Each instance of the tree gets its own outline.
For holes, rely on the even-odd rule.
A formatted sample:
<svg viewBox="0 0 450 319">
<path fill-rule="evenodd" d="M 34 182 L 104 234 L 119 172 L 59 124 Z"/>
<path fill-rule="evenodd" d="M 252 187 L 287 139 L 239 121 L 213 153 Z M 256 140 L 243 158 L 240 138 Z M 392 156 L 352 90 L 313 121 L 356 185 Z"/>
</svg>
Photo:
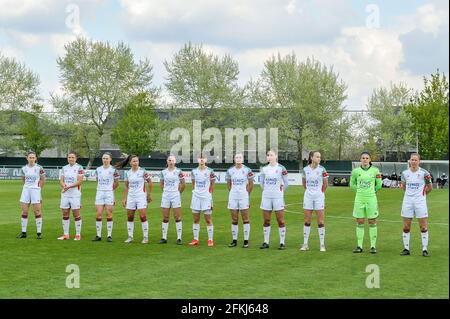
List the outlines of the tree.
<svg viewBox="0 0 450 319">
<path fill-rule="evenodd" d="M 408 152 L 408 145 L 412 145 L 413 137 L 411 134 L 411 121 L 410 117 L 406 111 L 406 107 L 410 102 L 412 96 L 411 91 L 403 84 L 396 85 L 392 83 L 389 89 L 383 88 L 375 89 L 370 97 L 367 105 L 370 117 L 376 122 L 373 126 L 374 134 L 378 137 L 381 148 L 380 152 L 386 154 L 386 151 L 396 151 L 397 156 L 396 160 L 400 162 L 400 152 Z"/>
<path fill-rule="evenodd" d="M 155 101 L 150 98 L 146 93 L 140 93 L 131 99 L 129 103 L 121 110 L 121 114 L 115 126 L 112 131 L 112 141 L 120 147 L 121 151 L 127 154 L 146 155 L 154 150 L 158 136 L 158 132 L 156 129 L 157 117 L 154 111 Z"/>
<path fill-rule="evenodd" d="M 153 78 L 151 65 L 148 60 L 142 60 L 136 64 L 130 48 L 121 42 L 117 46 L 113 46 L 106 42 L 99 42 L 89 41 L 83 38 L 79 38 L 65 46 L 65 55 L 57 59 L 60 72 L 61 81 L 66 97 L 53 97 L 53 102 L 59 109 L 64 117 L 75 114 L 74 123 L 93 125 L 96 129 L 98 137 L 98 144 L 105 131 L 105 127 L 110 115 L 125 105 L 131 97 L 141 92 L 146 92 L 149 96 L 156 97 L 158 92 L 151 84 Z M 96 154 L 91 154 L 89 165 Z M 96 145 L 90 149 L 99 149 L 99 145 Z"/>
<path fill-rule="evenodd" d="M 42 115 L 42 106 L 36 104 L 31 107 L 31 112 L 21 112 L 20 115 L 19 130 L 22 137 L 18 142 L 19 149 L 25 152 L 30 151 L 35 151 L 38 157 L 45 149 L 52 147 L 52 137 L 46 129 L 46 122 Z"/>
<path fill-rule="evenodd" d="M 220 126 L 220 118 L 223 118 L 223 113 L 217 111 L 218 109 L 233 108 L 239 105 L 242 95 L 242 91 L 238 85 L 238 79 L 239 69 L 238 64 L 229 54 L 222 57 L 204 51 L 201 45 L 194 45 L 189 42 L 183 46 L 181 50 L 175 54 L 171 62 L 165 61 L 164 65 L 168 73 L 167 80 L 165 85 L 176 106 L 187 108 L 200 109 L 200 115 L 202 119 L 206 119 L 205 125 Z"/>
<path fill-rule="evenodd" d="M 34 73 L 23 64 L 20 63 L 11 58 L 3 57 L 0 52 L 0 110 L 10 110 L 14 111 L 21 110 L 27 110 L 35 103 L 39 102 L 39 89 L 40 81 L 38 75 Z"/>
<path fill-rule="evenodd" d="M 341 118 L 343 109 L 342 104 L 346 98 L 345 91 L 347 86 L 332 69 L 313 59 L 308 59 L 304 62 L 297 61 L 296 55 L 293 53 L 284 57 L 278 56 L 273 56 L 265 62 L 264 68 L 258 81 L 250 84 L 249 88 L 257 104 L 268 109 L 271 119 L 269 123 L 270 127 L 278 127 L 282 137 L 295 142 L 297 150 L 297 158 L 301 164 L 304 143 L 318 144 L 328 139 L 332 139 L 333 124 Z"/>
<path fill-rule="evenodd" d="M 437 160 L 443 159 L 448 153 L 449 129 L 449 84 L 445 74 L 440 74 L 438 69 L 435 74 L 431 74 L 431 78 L 424 77 L 424 89 L 414 97 L 413 101 L 407 108 L 407 113 L 411 116 L 413 124 L 412 129 L 412 134 L 417 134 L 419 148 L 419 152 L 424 159 Z"/>
</svg>

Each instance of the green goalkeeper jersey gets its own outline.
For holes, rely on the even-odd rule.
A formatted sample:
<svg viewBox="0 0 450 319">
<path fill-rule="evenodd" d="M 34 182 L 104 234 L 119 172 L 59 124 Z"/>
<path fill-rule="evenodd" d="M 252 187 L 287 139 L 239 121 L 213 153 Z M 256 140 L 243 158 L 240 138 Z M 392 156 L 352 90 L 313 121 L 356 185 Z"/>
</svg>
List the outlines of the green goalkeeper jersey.
<svg viewBox="0 0 450 319">
<path fill-rule="evenodd" d="M 356 198 L 374 198 L 377 190 L 381 189 L 382 183 L 381 176 L 378 168 L 372 166 L 368 168 L 364 168 L 360 167 L 353 169 L 350 182 L 350 188 L 354 191 L 356 191 Z"/>
</svg>

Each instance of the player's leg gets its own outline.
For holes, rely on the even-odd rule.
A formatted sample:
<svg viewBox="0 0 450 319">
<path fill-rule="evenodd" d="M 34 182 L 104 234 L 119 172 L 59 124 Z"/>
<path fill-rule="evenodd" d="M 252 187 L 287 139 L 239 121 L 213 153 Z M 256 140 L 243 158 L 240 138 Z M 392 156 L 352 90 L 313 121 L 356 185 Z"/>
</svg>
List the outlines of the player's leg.
<svg viewBox="0 0 450 319">
<path fill-rule="evenodd" d="M 214 245 L 213 237 L 214 229 L 212 219 L 212 210 L 206 210 L 202 213 L 204 213 L 204 216 L 207 227 L 208 239 L 208 246 L 211 247 Z"/>
<path fill-rule="evenodd" d="M 280 244 L 279 248 L 280 250 L 284 250 L 285 248 L 285 242 L 286 230 L 284 216 L 284 210 L 278 210 L 274 213 L 276 213 L 276 216 L 279 228 Z"/>
<path fill-rule="evenodd" d="M 412 220 L 412 218 L 404 217 L 403 218 L 403 242 L 404 248 L 400 255 L 409 255 L 410 253 L 410 235 Z"/>
<path fill-rule="evenodd" d="M 77 209 L 72 209 L 73 216 L 75 221 L 75 228 L 76 232 L 74 241 L 75 240 L 80 240 L 81 238 L 81 233 L 82 221 L 80 213 L 80 209 L 79 204 Z"/>
<path fill-rule="evenodd" d="M 139 207 L 138 212 L 139 210 L 141 224 L 142 228 L 143 236 L 142 244 L 147 244 L 148 242 L 148 227 L 147 212 L 147 208 L 145 207 L 143 208 Z"/>
<path fill-rule="evenodd" d="M 112 242 L 112 238 L 113 222 L 113 211 L 114 205 L 105 205 L 107 221 L 107 240 L 108 242 Z"/>
<path fill-rule="evenodd" d="M 370 219 L 368 220 L 369 226 L 369 231 L 370 241 L 371 249 L 370 247 L 370 252 L 374 254 L 376 253 L 377 232 L 377 220 L 375 219 Z"/>
<path fill-rule="evenodd" d="M 229 245 L 229 247 L 235 247 L 237 246 L 238 232 L 238 210 L 236 209 L 230 209 L 231 217 L 231 225 L 232 237 L 232 241 Z"/>
<path fill-rule="evenodd" d="M 364 250 L 362 248 L 363 246 L 364 237 L 365 229 L 365 216 L 366 218 L 365 210 L 365 206 L 364 202 L 363 202 L 357 198 L 356 197 L 354 204 L 353 213 L 353 217 L 355 217 L 356 221 L 356 229 L 357 247 L 352 251 L 355 253 L 360 253 Z"/>
<path fill-rule="evenodd" d="M 21 233 L 16 237 L 19 238 L 26 238 L 27 236 L 27 229 L 29 210 L 30 205 L 29 203 L 21 202 L 21 212 L 22 210 L 21 219 Z"/>
<path fill-rule="evenodd" d="M 35 203 L 33 204 L 33 208 L 35 216 L 36 229 L 37 235 L 37 239 L 41 239 L 42 229 L 42 221 L 41 204 L 39 199 L 39 203 Z"/>
<path fill-rule="evenodd" d="M 162 244 L 166 244 L 167 242 L 167 236 L 169 225 L 170 212 L 170 208 L 164 207 L 162 209 L 163 220 L 162 221 L 162 235 L 161 239 L 159 243 Z"/>
<path fill-rule="evenodd" d="M 264 241 L 261 247 L 259 248 L 264 249 L 269 248 L 270 239 L 271 225 L 270 227 L 271 215 L 272 211 L 268 210 L 263 210 L 262 213 L 263 213 L 264 227 L 263 232 L 264 230 Z"/>
<path fill-rule="evenodd" d="M 304 228 L 303 226 L 304 234 L 304 241 L 302 247 L 299 249 L 302 251 L 307 251 L 309 248 L 308 244 L 310 233 L 311 224 L 312 214 L 312 210 L 308 209 L 304 209 Z"/>
<path fill-rule="evenodd" d="M 248 208 L 246 209 L 242 209 L 241 212 L 243 222 L 244 240 L 243 248 L 248 248 L 249 237 L 250 235 L 250 225 Z"/>
<path fill-rule="evenodd" d="M 96 209 L 96 235 L 92 241 L 101 241 L 102 223 L 102 214 L 105 206 L 103 205 L 97 204 L 95 205 Z"/>
<path fill-rule="evenodd" d="M 428 257 L 429 256 L 428 251 L 428 243 L 429 239 L 428 228 L 428 218 L 426 217 L 422 217 L 424 218 L 418 218 L 422 241 L 422 254 L 424 257 Z"/>
<path fill-rule="evenodd" d="M 324 214 L 324 209 L 320 209 L 316 211 L 317 215 L 318 231 L 319 235 L 320 247 L 320 251 L 326 251 L 325 246 L 325 233 Z"/>
<path fill-rule="evenodd" d="M 125 243 L 130 243 L 133 241 L 134 235 L 134 218 L 136 209 L 129 209 L 127 208 L 127 227 L 128 237 Z M 129 200 L 127 200 L 127 206 L 129 205 Z"/>
<path fill-rule="evenodd" d="M 192 211 L 193 221 L 193 239 L 190 244 L 190 245 L 194 246 L 199 244 L 199 240 L 200 224 L 200 211 L 196 210 L 194 210 Z"/>
<path fill-rule="evenodd" d="M 65 240 L 69 239 L 70 221 L 70 207 L 67 203 L 68 207 L 66 206 L 60 205 L 62 206 L 61 211 L 62 209 L 62 219 L 63 235 L 59 237 L 58 236 L 58 240 Z M 66 204 L 64 199 L 64 203 L 62 199 L 62 204 Z"/>
<path fill-rule="evenodd" d="M 179 245 L 182 245 L 182 228 L 181 209 L 181 205 L 180 203 L 180 207 L 174 207 L 173 210 L 176 228 L 177 236 L 177 242 L 175 242 Z"/>
</svg>

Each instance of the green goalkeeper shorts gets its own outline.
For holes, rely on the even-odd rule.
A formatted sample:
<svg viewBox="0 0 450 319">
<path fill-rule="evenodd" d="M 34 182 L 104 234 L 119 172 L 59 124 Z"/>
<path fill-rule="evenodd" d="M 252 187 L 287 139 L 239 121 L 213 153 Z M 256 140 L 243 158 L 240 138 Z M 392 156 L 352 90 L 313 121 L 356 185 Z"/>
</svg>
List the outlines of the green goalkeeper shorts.
<svg viewBox="0 0 450 319">
<path fill-rule="evenodd" d="M 355 200 L 353 212 L 353 217 L 358 218 L 362 218 L 373 219 L 377 218 L 379 214 L 378 212 L 378 208 L 377 199 L 375 198 L 363 199 L 365 198 L 356 198 Z"/>
</svg>

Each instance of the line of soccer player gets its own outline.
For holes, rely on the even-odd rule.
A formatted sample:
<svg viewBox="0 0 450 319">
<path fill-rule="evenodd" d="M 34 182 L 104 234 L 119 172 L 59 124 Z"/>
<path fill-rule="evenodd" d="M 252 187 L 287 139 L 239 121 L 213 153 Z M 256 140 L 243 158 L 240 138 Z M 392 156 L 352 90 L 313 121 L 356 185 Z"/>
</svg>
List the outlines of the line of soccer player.
<svg viewBox="0 0 450 319">
<path fill-rule="evenodd" d="M 128 237 L 124 243 L 131 243 L 134 239 L 134 218 L 137 210 L 141 221 L 143 235 L 142 244 L 148 244 L 147 204 L 152 201 L 152 184 L 151 175 L 144 169 L 139 166 L 139 157 L 132 154 L 114 166 L 111 165 L 112 157 L 110 153 L 104 153 L 102 157 L 103 165 L 96 169 L 97 188 L 95 201 L 96 211 L 96 235 L 93 241 L 101 241 L 103 211 L 106 211 L 107 223 L 107 241 L 112 242 L 113 218 L 113 210 L 115 203 L 115 190 L 118 186 L 120 174 L 118 170 L 130 166 L 125 174 L 123 206 L 127 209 L 128 221 L 127 225 Z M 350 181 L 350 187 L 356 194 L 353 211 L 353 216 L 356 220 L 357 247 L 352 252 L 362 254 L 366 219 L 369 225 L 370 249 L 371 254 L 376 254 L 378 205 L 376 194 L 381 188 L 382 182 L 379 170 L 373 166 L 368 152 L 362 152 L 361 157 L 361 166 L 353 169 Z M 420 167 L 420 155 L 414 152 L 409 159 L 409 168 L 401 173 L 401 188 L 405 191 L 401 213 L 403 220 L 403 240 L 404 248 L 400 255 L 410 255 L 409 247 L 411 223 L 414 216 L 418 217 L 422 240 L 422 256 L 428 256 L 428 241 L 426 196 L 432 190 L 431 175 Z M 260 248 L 265 249 L 269 248 L 272 212 L 275 212 L 279 230 L 279 249 L 284 251 L 286 232 L 284 217 L 284 195 L 288 185 L 288 171 L 277 162 L 277 153 L 270 149 L 267 153 L 267 165 L 260 169 L 260 183 L 262 190 L 261 208 L 264 219 L 264 241 Z M 320 251 L 325 252 L 325 226 L 324 222 L 325 194 L 328 184 L 328 174 L 325 168 L 320 165 L 322 155 L 317 150 L 309 153 L 308 165 L 303 169 L 302 183 L 305 190 L 303 199 L 304 217 L 304 241 L 300 251 L 309 251 L 308 241 L 310 234 L 312 214 L 316 211 L 320 244 Z M 244 237 L 243 248 L 249 248 L 250 229 L 249 210 L 250 204 L 249 197 L 254 185 L 254 174 L 251 169 L 243 164 L 243 154 L 235 154 L 234 165 L 226 171 L 227 188 L 229 192 L 228 207 L 231 213 L 231 224 L 232 240 L 228 247 L 237 247 L 239 212 L 242 216 Z M 206 157 L 201 154 L 198 158 L 198 167 L 191 171 L 192 189 L 191 209 L 193 216 L 193 240 L 188 244 L 194 246 L 199 245 L 200 214 L 203 213 L 207 226 L 208 246 L 214 246 L 213 236 L 214 228 L 212 220 L 213 204 L 213 194 L 216 176 L 213 170 L 206 166 Z M 77 163 L 77 156 L 73 151 L 67 155 L 68 164 L 62 168 L 60 179 L 63 235 L 57 240 L 69 240 L 70 212 L 71 210 L 75 221 L 75 240 L 81 240 L 82 219 L 80 214 L 81 202 L 81 186 L 85 173 L 83 167 Z M 160 174 L 160 185 L 163 190 L 161 204 L 163 219 L 161 244 L 166 244 L 171 208 L 175 219 L 178 245 L 182 245 L 181 194 L 185 188 L 185 180 L 183 172 L 176 167 L 176 158 L 172 155 L 167 158 L 167 166 Z M 23 188 L 20 200 L 22 209 L 21 224 L 22 230 L 17 238 L 26 238 L 29 208 L 33 206 L 37 231 L 37 239 L 42 239 L 41 190 L 45 182 L 45 171 L 37 162 L 37 156 L 33 151 L 26 156 L 28 164 L 22 167 Z"/>
</svg>

